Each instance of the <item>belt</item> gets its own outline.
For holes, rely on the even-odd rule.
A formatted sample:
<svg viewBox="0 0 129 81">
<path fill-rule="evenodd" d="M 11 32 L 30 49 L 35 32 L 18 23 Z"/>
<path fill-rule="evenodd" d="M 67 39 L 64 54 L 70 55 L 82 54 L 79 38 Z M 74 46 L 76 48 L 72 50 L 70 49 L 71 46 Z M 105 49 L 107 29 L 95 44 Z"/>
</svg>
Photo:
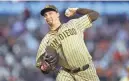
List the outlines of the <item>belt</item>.
<svg viewBox="0 0 129 81">
<path fill-rule="evenodd" d="M 68 69 L 63 67 L 64 70 L 71 73 L 78 73 L 79 71 L 83 71 L 89 68 L 89 64 L 85 64 L 87 65 L 82 66 L 82 68 L 78 67 L 80 68 L 70 69 Z"/>
</svg>

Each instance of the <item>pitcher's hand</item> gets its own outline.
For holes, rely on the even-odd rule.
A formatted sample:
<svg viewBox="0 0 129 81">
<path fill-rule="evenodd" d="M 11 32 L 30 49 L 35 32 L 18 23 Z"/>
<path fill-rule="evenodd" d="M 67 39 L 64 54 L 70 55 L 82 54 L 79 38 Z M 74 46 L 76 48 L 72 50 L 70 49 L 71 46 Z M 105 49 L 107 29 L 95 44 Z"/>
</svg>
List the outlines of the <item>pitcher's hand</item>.
<svg viewBox="0 0 129 81">
<path fill-rule="evenodd" d="M 65 15 L 65 16 L 70 17 L 74 16 L 76 14 L 76 10 L 79 8 L 68 8 L 67 10 L 66 8 Z"/>
</svg>

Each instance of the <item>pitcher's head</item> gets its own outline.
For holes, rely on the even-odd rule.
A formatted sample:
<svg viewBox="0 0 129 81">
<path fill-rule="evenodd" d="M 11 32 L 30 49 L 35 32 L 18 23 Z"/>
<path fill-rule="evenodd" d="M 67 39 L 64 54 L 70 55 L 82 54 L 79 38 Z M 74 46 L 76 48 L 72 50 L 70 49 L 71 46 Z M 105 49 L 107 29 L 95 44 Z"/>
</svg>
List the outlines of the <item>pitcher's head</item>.
<svg viewBox="0 0 129 81">
<path fill-rule="evenodd" d="M 43 16 L 44 16 L 44 18 L 49 25 L 53 25 L 54 24 L 58 21 L 59 21 L 59 13 L 57 8 L 53 5 L 49 5 L 45 6 L 45 8 L 41 10 L 40 14 Z"/>
</svg>

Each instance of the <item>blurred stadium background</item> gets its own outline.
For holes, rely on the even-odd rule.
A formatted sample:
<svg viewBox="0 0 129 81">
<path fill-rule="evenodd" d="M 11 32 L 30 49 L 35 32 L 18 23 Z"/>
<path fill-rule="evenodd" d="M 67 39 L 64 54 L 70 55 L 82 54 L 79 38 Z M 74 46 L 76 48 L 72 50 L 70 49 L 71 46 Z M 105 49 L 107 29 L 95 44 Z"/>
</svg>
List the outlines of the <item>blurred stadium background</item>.
<svg viewBox="0 0 129 81">
<path fill-rule="evenodd" d="M 40 15 L 40 10 L 47 4 L 52 4 L 58 7 L 61 14 L 61 17 L 63 22 L 67 22 L 69 19 L 64 16 L 64 10 L 69 7 L 78 7 L 94 9 L 100 13 L 100 15 L 99 19 L 95 22 L 94 21 L 93 27 L 88 29 L 84 32 L 85 40 L 87 46 L 90 53 L 93 57 L 93 60 L 98 74 L 101 81 L 129 81 L 129 2 L 122 1 L 116 2 L 111 2 L 82 1 L 64 1 L 58 1 L 54 2 L 50 1 L 16 1 L 12 1 L 4 2 L 0 2 L 0 81 L 55 81 L 56 73 L 51 73 L 47 75 L 43 75 L 35 66 L 35 59 L 38 47 L 42 39 L 47 32 L 48 30 L 48 26 Z"/>
</svg>

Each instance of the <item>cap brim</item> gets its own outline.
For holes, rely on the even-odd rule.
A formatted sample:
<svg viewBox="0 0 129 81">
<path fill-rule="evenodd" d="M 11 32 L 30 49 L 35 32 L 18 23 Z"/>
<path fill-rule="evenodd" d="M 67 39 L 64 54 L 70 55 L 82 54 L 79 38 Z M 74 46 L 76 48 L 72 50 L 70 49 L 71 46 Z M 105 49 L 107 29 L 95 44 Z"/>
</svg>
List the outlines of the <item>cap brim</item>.
<svg viewBox="0 0 129 81">
<path fill-rule="evenodd" d="M 50 8 L 46 8 L 42 10 L 41 11 L 40 13 L 43 17 L 45 13 L 46 12 L 50 11 L 54 11 L 58 12 L 54 9 Z"/>
</svg>

